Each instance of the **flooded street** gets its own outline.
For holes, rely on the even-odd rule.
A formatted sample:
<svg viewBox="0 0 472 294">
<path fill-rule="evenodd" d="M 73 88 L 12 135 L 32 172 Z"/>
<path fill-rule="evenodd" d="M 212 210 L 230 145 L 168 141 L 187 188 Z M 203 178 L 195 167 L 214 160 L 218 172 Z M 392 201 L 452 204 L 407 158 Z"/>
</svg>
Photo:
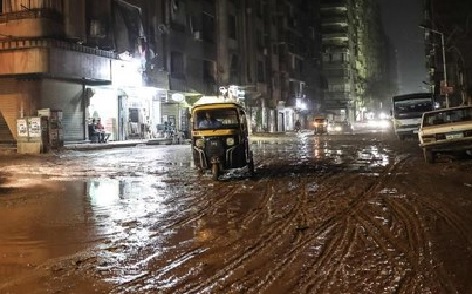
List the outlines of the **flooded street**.
<svg viewBox="0 0 472 294">
<path fill-rule="evenodd" d="M 245 170 L 231 171 L 218 182 L 211 181 L 211 175 L 199 175 L 191 164 L 190 145 L 140 147 L 93 151 L 66 151 L 58 155 L 0 157 L 0 293 L 271 293 L 472 293 L 472 159 L 452 160 L 443 156 L 435 166 L 424 163 L 421 151 L 415 141 L 399 141 L 385 133 L 349 136 L 315 136 L 304 134 L 298 136 L 254 138 L 251 145 L 255 153 L 256 177 L 248 178 Z"/>
</svg>

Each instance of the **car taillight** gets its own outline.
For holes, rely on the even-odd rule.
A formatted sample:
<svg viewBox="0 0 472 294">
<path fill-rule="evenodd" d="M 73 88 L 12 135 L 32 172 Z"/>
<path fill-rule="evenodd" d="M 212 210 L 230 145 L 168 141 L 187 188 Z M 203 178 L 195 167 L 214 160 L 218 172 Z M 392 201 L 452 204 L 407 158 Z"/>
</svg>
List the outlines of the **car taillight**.
<svg viewBox="0 0 472 294">
<path fill-rule="evenodd" d="M 446 137 L 444 133 L 439 133 L 437 134 L 436 135 L 436 140 L 442 140 L 446 139 Z"/>
<path fill-rule="evenodd" d="M 464 137 L 472 137 L 472 130 L 466 130 L 468 131 L 464 131 Z"/>
</svg>

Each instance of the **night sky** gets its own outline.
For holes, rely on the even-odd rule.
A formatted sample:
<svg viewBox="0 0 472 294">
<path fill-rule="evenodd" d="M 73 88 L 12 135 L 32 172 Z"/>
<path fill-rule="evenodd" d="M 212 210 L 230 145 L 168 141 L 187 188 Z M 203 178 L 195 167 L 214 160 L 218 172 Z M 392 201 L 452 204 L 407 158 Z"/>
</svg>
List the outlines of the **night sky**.
<svg viewBox="0 0 472 294">
<path fill-rule="evenodd" d="M 423 92 L 429 91 L 421 81 L 429 81 L 425 66 L 424 45 L 424 32 L 418 26 L 422 21 L 423 0 L 379 0 L 381 4 L 385 31 L 392 41 L 397 50 L 400 93 Z"/>
</svg>

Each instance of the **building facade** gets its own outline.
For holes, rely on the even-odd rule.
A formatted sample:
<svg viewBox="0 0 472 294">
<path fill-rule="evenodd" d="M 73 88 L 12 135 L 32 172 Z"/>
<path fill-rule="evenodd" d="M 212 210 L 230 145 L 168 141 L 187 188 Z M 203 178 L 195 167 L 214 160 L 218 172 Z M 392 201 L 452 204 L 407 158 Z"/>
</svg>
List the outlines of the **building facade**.
<svg viewBox="0 0 472 294">
<path fill-rule="evenodd" d="M 448 2 L 433 0 L 424 0 L 424 20 L 421 26 L 424 30 L 425 34 L 425 46 L 426 68 L 429 73 L 427 79 L 436 100 L 436 101 L 445 107 L 447 99 L 449 106 L 454 106 L 472 104 L 472 33 L 469 28 L 469 24 L 470 14 L 472 10 L 472 2 L 466 1 L 453 0 Z"/>
<path fill-rule="evenodd" d="M 391 69 L 395 63 L 391 59 L 393 49 L 383 30 L 379 4 L 373 0 L 361 0 L 357 1 L 345 0 L 331 1 L 323 0 L 321 6 L 322 40 L 322 65 L 325 84 L 323 109 L 337 120 L 362 120 L 366 118 L 366 114 L 378 112 L 385 108 L 384 105 L 394 90 L 396 81 L 392 80 Z"/>
<path fill-rule="evenodd" d="M 320 1 L 256 0 L 101 0 L 54 0 L 48 1 L 2 0 L 0 22 L 0 132 L 3 142 L 17 141 L 16 119 L 37 114 L 39 109 L 62 110 L 64 141 L 79 142 L 88 141 L 88 125 L 92 119 L 101 119 L 114 141 L 159 136 L 164 123 L 171 123 L 176 130 L 185 131 L 189 129 L 188 109 L 202 96 L 221 95 L 245 104 L 249 111 L 253 131 L 284 131 L 293 129 L 295 120 L 300 120 L 307 127 L 312 116 L 320 110 L 324 85 L 321 75 L 321 28 Z"/>
</svg>

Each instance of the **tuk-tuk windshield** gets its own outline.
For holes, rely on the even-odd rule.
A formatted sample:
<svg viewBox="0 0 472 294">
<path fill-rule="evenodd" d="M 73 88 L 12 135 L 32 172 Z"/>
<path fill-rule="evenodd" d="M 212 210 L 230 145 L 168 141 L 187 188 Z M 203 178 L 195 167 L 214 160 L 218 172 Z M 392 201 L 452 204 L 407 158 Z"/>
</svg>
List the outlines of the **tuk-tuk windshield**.
<svg viewBox="0 0 472 294">
<path fill-rule="evenodd" d="M 194 129 L 198 130 L 199 129 L 239 129 L 239 124 L 238 113 L 236 109 L 209 109 L 205 110 L 196 111 L 194 115 Z"/>
</svg>

